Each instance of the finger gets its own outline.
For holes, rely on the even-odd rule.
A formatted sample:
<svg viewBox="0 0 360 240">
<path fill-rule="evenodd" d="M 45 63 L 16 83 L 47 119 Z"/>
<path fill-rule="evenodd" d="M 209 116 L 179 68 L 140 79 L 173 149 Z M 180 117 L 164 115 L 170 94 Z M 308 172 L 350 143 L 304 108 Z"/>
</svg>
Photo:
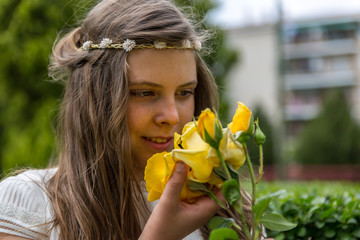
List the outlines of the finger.
<svg viewBox="0 0 360 240">
<path fill-rule="evenodd" d="M 177 162 L 174 170 L 173 173 L 165 187 L 163 194 L 165 199 L 166 198 L 171 201 L 178 200 L 180 196 L 181 190 L 185 182 L 186 178 L 186 168 L 185 164 L 181 162 Z"/>
</svg>

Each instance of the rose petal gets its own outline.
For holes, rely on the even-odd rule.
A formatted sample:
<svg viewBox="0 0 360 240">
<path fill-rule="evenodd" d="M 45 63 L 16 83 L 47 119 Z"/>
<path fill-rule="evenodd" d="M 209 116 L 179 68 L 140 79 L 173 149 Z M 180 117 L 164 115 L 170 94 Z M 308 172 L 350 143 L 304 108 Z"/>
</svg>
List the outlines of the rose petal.
<svg viewBox="0 0 360 240">
<path fill-rule="evenodd" d="M 206 158 L 207 154 L 207 151 L 191 150 L 175 149 L 172 151 L 172 155 L 174 159 L 183 161 L 184 162 L 191 168 L 191 171 L 193 175 L 198 181 L 202 182 L 206 182 L 209 178 L 211 174 L 213 167 Z"/>
<path fill-rule="evenodd" d="M 163 153 L 158 153 L 154 155 L 147 161 L 147 165 L 145 169 L 145 174 L 144 178 L 146 182 L 146 188 L 150 196 L 152 193 L 152 191 L 160 192 L 160 194 L 163 190 L 163 185 L 162 181 L 166 176 L 165 177 L 166 171 L 166 165 L 164 155 L 168 152 L 161 152 Z"/>
</svg>

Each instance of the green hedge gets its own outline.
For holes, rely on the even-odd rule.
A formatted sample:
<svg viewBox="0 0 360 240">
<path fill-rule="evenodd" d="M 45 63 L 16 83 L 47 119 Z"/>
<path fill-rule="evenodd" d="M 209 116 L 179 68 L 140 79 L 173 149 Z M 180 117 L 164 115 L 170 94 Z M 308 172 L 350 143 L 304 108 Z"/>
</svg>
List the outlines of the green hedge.
<svg viewBox="0 0 360 240">
<path fill-rule="evenodd" d="M 360 184 L 340 182 L 332 183 L 314 182 L 288 183 L 277 182 L 273 183 L 261 183 L 258 188 L 259 196 L 282 189 L 284 189 L 284 193 L 278 198 L 271 203 L 268 210 L 274 212 L 278 212 L 289 220 L 298 223 L 297 227 L 289 231 L 282 233 L 268 231 L 268 236 L 276 239 L 274 240 L 287 239 L 314 239 L 319 240 L 326 239 L 353 240 L 360 239 Z"/>
</svg>

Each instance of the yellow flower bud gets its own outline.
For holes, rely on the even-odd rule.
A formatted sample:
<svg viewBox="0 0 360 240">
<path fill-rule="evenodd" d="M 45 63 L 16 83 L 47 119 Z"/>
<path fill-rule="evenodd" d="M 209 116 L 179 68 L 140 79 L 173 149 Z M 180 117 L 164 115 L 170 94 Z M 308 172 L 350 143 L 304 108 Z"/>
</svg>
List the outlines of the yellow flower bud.
<svg viewBox="0 0 360 240">
<path fill-rule="evenodd" d="M 202 138 L 204 140 L 206 139 L 205 134 L 205 130 L 206 130 L 210 137 L 213 139 L 215 138 L 215 114 L 208 108 L 204 110 L 203 110 L 200 115 L 197 122 L 197 130 L 199 134 Z"/>
<path fill-rule="evenodd" d="M 233 117 L 232 121 L 228 126 L 232 132 L 234 134 L 239 131 L 246 132 L 248 131 L 250 124 L 251 121 L 250 121 L 252 113 L 251 112 L 243 103 L 239 102 L 238 103 L 238 107 Z"/>
<path fill-rule="evenodd" d="M 220 120 L 219 120 L 217 115 L 209 109 L 207 108 L 201 113 L 197 122 L 197 130 L 202 139 L 212 147 L 217 149 L 218 148 L 223 135 L 222 130 L 222 126 Z"/>
</svg>

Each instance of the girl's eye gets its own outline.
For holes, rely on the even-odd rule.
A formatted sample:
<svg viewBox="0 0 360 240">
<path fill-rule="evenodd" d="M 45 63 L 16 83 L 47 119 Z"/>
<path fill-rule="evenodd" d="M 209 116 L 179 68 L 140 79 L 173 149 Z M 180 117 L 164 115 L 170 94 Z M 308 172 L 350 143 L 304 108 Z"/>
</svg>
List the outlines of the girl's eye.
<svg viewBox="0 0 360 240">
<path fill-rule="evenodd" d="M 179 95 L 183 97 L 188 96 L 194 95 L 194 91 L 192 90 L 181 90 L 183 91 L 179 91 Z"/>
<path fill-rule="evenodd" d="M 130 95 L 135 97 L 139 97 L 142 98 L 154 96 L 156 94 L 152 91 L 144 90 L 132 90 L 134 91 L 130 91 Z"/>
</svg>

